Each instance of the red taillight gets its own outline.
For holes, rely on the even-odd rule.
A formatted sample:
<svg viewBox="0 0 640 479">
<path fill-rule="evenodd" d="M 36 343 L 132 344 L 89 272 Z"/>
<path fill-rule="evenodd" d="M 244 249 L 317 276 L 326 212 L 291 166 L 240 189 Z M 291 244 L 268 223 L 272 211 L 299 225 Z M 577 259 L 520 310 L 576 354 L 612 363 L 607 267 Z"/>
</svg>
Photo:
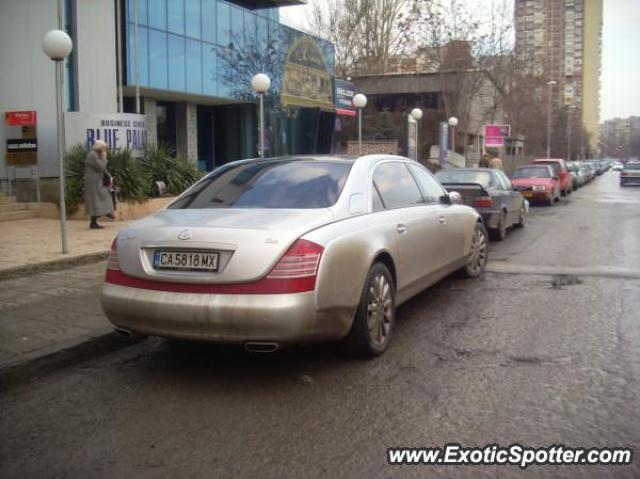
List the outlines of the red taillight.
<svg viewBox="0 0 640 479">
<path fill-rule="evenodd" d="M 621 176 L 626 176 L 629 174 L 626 172 L 622 171 L 621 174 Z"/>
<path fill-rule="evenodd" d="M 120 270 L 117 249 L 117 236 L 113 241 L 111 245 L 110 252 L 108 259 L 107 266 L 107 270 L 113 270 L 118 271 Z"/>
<path fill-rule="evenodd" d="M 489 197 L 482 196 L 477 198 L 473 201 L 473 205 L 474 207 L 485 208 L 490 208 L 494 207 L 493 200 Z"/>
<path fill-rule="evenodd" d="M 289 249 L 273 268 L 266 278 L 271 279 L 288 279 L 315 276 L 317 272 L 319 262 L 324 248 L 321 246 L 307 240 L 297 240 Z"/>
<path fill-rule="evenodd" d="M 324 248 L 317 244 L 307 240 L 300 239 L 293 244 L 270 271 L 267 276 L 259 280 L 247 283 L 223 284 L 202 283 L 198 284 L 169 282 L 135 278 L 122 273 L 119 269 L 115 239 L 112 248 L 106 278 L 107 283 L 135 288 L 170 292 L 200 294 L 281 294 L 307 292 L 315 289 L 317 275 L 319 264 Z M 113 260 L 114 268 L 110 268 Z"/>
</svg>

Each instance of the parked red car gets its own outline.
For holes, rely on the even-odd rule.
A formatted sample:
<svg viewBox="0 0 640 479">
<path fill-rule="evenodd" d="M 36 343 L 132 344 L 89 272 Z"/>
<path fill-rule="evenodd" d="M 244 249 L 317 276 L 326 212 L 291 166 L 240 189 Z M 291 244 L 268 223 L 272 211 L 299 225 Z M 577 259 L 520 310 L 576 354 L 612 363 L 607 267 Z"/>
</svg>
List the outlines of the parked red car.
<svg viewBox="0 0 640 479">
<path fill-rule="evenodd" d="M 560 192 L 562 196 L 569 194 L 573 191 L 573 188 L 571 175 L 567 168 L 564 159 L 535 159 L 533 164 L 543 164 L 548 165 L 552 167 L 555 174 L 559 177 L 560 185 Z"/>
<path fill-rule="evenodd" d="M 551 166 L 543 164 L 534 164 L 518 167 L 514 171 L 511 179 L 513 187 L 523 195 L 523 197 L 532 202 L 542 202 L 552 207 L 554 202 L 560 198 L 560 180 L 555 174 Z"/>
</svg>

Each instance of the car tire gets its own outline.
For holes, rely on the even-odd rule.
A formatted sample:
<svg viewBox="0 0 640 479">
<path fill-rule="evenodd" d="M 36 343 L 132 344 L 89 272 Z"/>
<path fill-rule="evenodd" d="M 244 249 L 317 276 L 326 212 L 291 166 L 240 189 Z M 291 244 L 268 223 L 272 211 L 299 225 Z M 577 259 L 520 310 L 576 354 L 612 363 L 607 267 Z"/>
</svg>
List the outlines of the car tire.
<svg viewBox="0 0 640 479">
<path fill-rule="evenodd" d="M 503 211 L 499 220 L 497 228 L 491 230 L 490 236 L 492 240 L 498 241 L 502 241 L 506 238 L 507 232 L 507 228 L 506 221 L 507 223 L 506 213 Z"/>
<path fill-rule="evenodd" d="M 482 223 L 476 223 L 471 241 L 470 252 L 466 264 L 458 271 L 460 276 L 467 278 L 473 278 L 481 275 L 484 271 L 489 257 L 488 240 L 487 230 Z"/>
<path fill-rule="evenodd" d="M 547 206 L 551 207 L 554 206 L 555 202 L 555 195 L 552 195 L 547 201 Z"/>
<path fill-rule="evenodd" d="M 513 225 L 518 228 L 522 228 L 526 225 L 527 217 L 525 207 L 523 206 L 520 211 L 519 218 L 518 222 Z"/>
<path fill-rule="evenodd" d="M 361 294 L 359 304 L 350 330 L 343 342 L 344 351 L 352 356 L 364 358 L 371 358 L 381 355 L 387 348 L 392 335 L 395 323 L 395 288 L 392 275 L 387 267 L 381 263 L 375 263 L 367 274 Z"/>
</svg>

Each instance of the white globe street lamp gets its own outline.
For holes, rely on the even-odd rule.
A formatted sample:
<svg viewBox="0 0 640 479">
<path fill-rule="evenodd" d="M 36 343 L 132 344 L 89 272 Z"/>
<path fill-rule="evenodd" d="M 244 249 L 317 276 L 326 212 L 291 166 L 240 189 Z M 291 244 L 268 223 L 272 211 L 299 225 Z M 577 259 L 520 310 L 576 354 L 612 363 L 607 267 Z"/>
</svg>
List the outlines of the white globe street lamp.
<svg viewBox="0 0 640 479">
<path fill-rule="evenodd" d="M 56 94 L 57 120 L 58 158 L 59 166 L 59 183 L 61 230 L 62 254 L 68 253 L 66 225 L 65 182 L 64 159 L 65 150 L 63 105 L 64 99 L 64 74 L 63 63 L 66 57 L 71 53 L 73 46 L 73 42 L 67 33 L 61 30 L 51 30 L 43 37 L 42 46 L 44 52 L 49 58 L 55 62 Z"/>
<path fill-rule="evenodd" d="M 264 118 L 264 103 L 263 99 L 264 95 L 269 89 L 271 85 L 271 80 L 265 73 L 258 73 L 251 79 L 251 85 L 254 91 L 258 94 L 259 100 L 259 120 L 260 128 L 259 132 L 260 140 L 260 150 L 259 154 L 260 158 L 264 159 Z"/>
<path fill-rule="evenodd" d="M 415 152 L 416 156 L 415 160 L 417 161 L 419 158 L 418 135 L 419 137 L 418 129 L 419 121 L 423 117 L 423 113 L 421 109 L 416 107 L 416 108 L 412 109 L 411 114 L 410 112 L 411 117 L 415 120 L 416 124 L 415 131 Z"/>
<path fill-rule="evenodd" d="M 352 102 L 353 106 L 358 110 L 358 134 L 359 150 L 359 154 L 362 154 L 362 109 L 366 107 L 367 103 L 367 97 L 363 94 L 357 94 L 353 97 Z"/>
<path fill-rule="evenodd" d="M 453 116 L 448 119 L 448 124 L 451 128 L 451 136 L 452 152 L 455 153 L 455 128 L 458 124 L 458 120 L 457 117 Z"/>
</svg>

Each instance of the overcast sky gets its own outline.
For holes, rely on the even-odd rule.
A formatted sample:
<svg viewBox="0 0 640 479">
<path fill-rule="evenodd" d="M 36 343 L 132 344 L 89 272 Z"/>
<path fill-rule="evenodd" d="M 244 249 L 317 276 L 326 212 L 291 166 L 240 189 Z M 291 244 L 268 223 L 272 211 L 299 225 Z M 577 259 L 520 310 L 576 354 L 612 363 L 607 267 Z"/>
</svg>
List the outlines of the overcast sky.
<svg viewBox="0 0 640 479">
<path fill-rule="evenodd" d="M 601 106 L 600 121 L 616 117 L 640 116 L 640 50 L 640 0 L 604 0 L 603 55 L 601 85 Z M 281 8 L 281 22 L 299 28 L 305 29 L 305 20 L 308 16 L 313 4 L 322 2 L 322 0 L 308 0 L 306 6 L 302 6 Z M 479 3 L 491 4 L 491 0 L 475 0 Z"/>
</svg>

